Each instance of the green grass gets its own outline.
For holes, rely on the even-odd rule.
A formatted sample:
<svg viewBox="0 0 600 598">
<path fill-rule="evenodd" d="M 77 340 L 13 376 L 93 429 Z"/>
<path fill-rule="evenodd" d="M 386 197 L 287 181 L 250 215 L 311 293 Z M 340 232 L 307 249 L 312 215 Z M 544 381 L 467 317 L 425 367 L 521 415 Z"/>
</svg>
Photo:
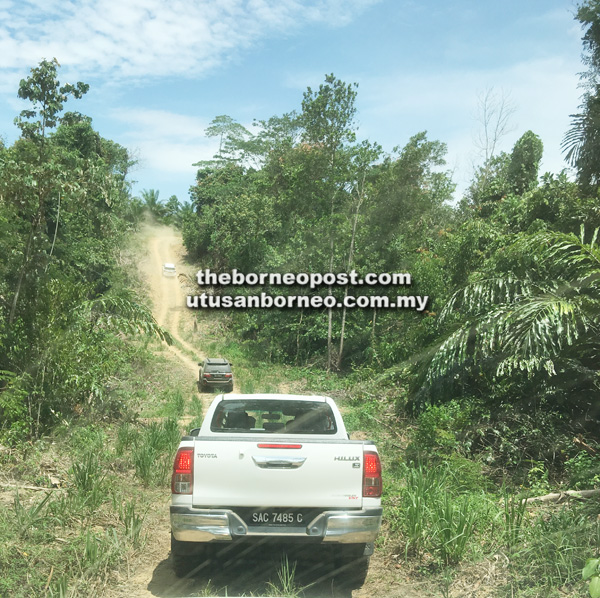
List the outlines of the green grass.
<svg viewBox="0 0 600 598">
<path fill-rule="evenodd" d="M 283 558 L 277 573 L 277 579 L 275 582 L 269 581 L 267 585 L 267 592 L 263 595 L 267 596 L 291 598 L 299 598 L 301 594 L 301 589 L 297 584 L 295 579 L 296 563 L 289 563 L 287 556 Z"/>
<path fill-rule="evenodd" d="M 329 394 L 343 398 L 344 420 L 349 431 L 360 432 L 377 442 L 384 468 L 384 531 L 376 545 L 385 565 L 400 558 L 404 572 L 435 595 L 456 595 L 465 571 L 482 563 L 506 563 L 506 579 L 487 589 L 489 598 L 585 596 L 588 589 L 580 574 L 587 559 L 597 556 L 600 545 L 599 507 L 597 503 L 525 506 L 519 482 L 530 482 L 541 489 L 553 481 L 541 466 L 524 463 L 520 472 L 497 472 L 470 454 L 460 427 L 471 425 L 470 412 L 454 404 L 416 419 L 398 417 L 396 400 L 400 393 L 392 379 L 374 382 L 374 372 L 358 372 L 345 378 L 311 370 L 256 362 L 244 343 L 229 342 L 221 331 L 218 338 L 199 344 L 197 337 L 189 339 L 204 355 L 228 357 L 234 364 L 234 374 L 242 392 L 273 392 L 285 386 L 290 392 Z M 23 485 L 49 486 L 49 476 L 42 463 L 56 471 L 62 486 L 43 493 L 15 492 L 9 507 L 0 511 L 0 596 L 62 596 L 93 595 L 110 580 L 112 574 L 142 551 L 150 531 L 147 527 L 148 508 L 159 508 L 147 498 L 159 487 L 167 493 L 173 455 L 183 431 L 176 420 L 185 415 L 194 419 L 186 428 L 198 427 L 204 412 L 191 375 L 184 379 L 163 354 L 151 355 L 159 344 L 140 343 L 136 364 L 117 383 L 113 395 L 127 407 L 117 419 L 64 420 L 52 436 L 33 444 L 23 443 L 8 453 L 0 453 L 0 466 Z M 567 461 L 567 476 L 582 489 L 598 475 L 597 459 L 580 454 Z M 284 563 L 262 595 L 300 597 L 292 565 Z M 140 421 L 135 413 L 147 418 L 162 421 Z"/>
<path fill-rule="evenodd" d="M 26 490 L 15 490 L 11 507 L 0 511 L 0 596 L 26 597 L 31 596 L 59 596 L 99 595 L 101 588 L 113 578 L 114 572 L 143 548 L 147 537 L 145 500 L 140 492 L 142 479 L 136 479 L 132 453 L 137 446 L 149 446 L 155 450 L 151 479 L 154 484 L 160 483 L 168 495 L 168 480 L 174 448 L 181 437 L 177 421 L 168 419 L 158 424 L 141 427 L 130 422 L 123 422 L 118 426 L 72 422 L 55 437 L 40 441 L 38 446 L 24 446 L 3 456 L 3 472 L 14 479 L 17 485 L 30 485 L 36 481 L 47 483 L 48 479 L 43 473 L 45 467 L 51 462 L 61 485 L 43 493 Z"/>
<path fill-rule="evenodd" d="M 461 578 L 462 571 L 476 569 L 480 561 L 483 571 L 489 562 L 505 562 L 508 581 L 503 583 L 500 575 L 496 586 L 486 588 L 487 596 L 498 598 L 543 598 L 565 596 L 579 597 L 588 596 L 586 585 L 580 577 L 586 560 L 600 553 L 600 507 L 596 501 L 558 505 L 527 505 L 522 499 L 532 495 L 532 487 L 525 492 L 517 483 L 528 479 L 529 463 L 523 462 L 524 469 L 511 476 L 504 472 L 504 484 L 498 486 L 482 462 L 470 457 L 460 444 L 460 429 L 454 420 L 447 418 L 445 411 L 431 412 L 431 417 L 423 419 L 425 429 L 419 429 L 419 420 L 399 420 L 387 401 L 369 399 L 362 390 L 363 397 L 346 402 L 345 422 L 350 430 L 358 430 L 376 439 L 383 463 L 385 536 L 378 542 L 379 550 L 404 561 L 403 568 L 422 582 L 436 587 L 435 595 L 452 596 L 469 581 Z M 587 488 L 596 473 L 593 460 L 579 456 L 576 461 L 570 461 L 566 474 L 580 481 L 572 472 L 588 474 Z M 443 430 L 455 430 L 452 436 L 440 433 L 438 426 Z M 536 489 L 546 489 L 538 483 Z"/>
</svg>

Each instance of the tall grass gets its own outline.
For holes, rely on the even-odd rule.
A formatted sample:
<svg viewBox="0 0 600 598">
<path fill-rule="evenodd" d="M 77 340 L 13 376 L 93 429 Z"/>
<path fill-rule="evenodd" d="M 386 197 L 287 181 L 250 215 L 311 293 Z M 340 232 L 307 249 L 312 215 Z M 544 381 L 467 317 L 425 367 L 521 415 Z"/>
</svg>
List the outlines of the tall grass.
<svg viewBox="0 0 600 598">
<path fill-rule="evenodd" d="M 277 572 L 277 582 L 269 581 L 267 585 L 267 591 L 266 596 L 280 597 L 285 598 L 299 598 L 301 589 L 297 585 L 295 579 L 296 567 L 296 563 L 290 564 L 287 556 L 284 556 Z"/>
<path fill-rule="evenodd" d="M 415 466 L 400 468 L 400 474 L 404 479 L 405 485 L 400 491 L 399 505 L 393 509 L 391 518 L 392 528 L 400 533 L 403 539 L 405 559 L 410 555 L 417 556 L 426 551 L 436 556 L 440 562 L 446 565 L 458 563 L 464 556 L 474 533 L 477 521 L 485 516 L 484 512 L 476 506 L 474 498 L 469 495 L 455 495 L 452 491 L 452 480 L 448 467 L 442 464 L 435 467 L 420 463 Z"/>
<path fill-rule="evenodd" d="M 462 559 L 466 552 L 468 543 L 473 534 L 477 513 L 472 507 L 471 501 L 466 497 L 455 499 L 445 492 L 441 497 L 434 501 L 431 507 L 431 525 L 433 539 L 437 553 L 445 565 L 455 565 Z"/>
<path fill-rule="evenodd" d="M 153 422 L 139 434 L 135 440 L 132 452 L 132 456 L 136 474 L 146 486 L 155 483 L 166 486 L 171 469 L 173 456 L 182 436 L 176 419 L 168 419 L 161 422 Z"/>
<path fill-rule="evenodd" d="M 36 531 L 43 527 L 51 518 L 46 509 L 51 493 L 49 492 L 40 500 L 27 507 L 21 501 L 18 490 L 14 497 L 13 506 L 15 527 L 18 535 L 22 538 L 31 538 Z"/>
<path fill-rule="evenodd" d="M 506 488 L 504 488 L 502 500 L 503 508 L 502 514 L 503 516 L 503 533 L 506 549 L 510 554 L 516 550 L 520 543 L 524 524 L 524 518 L 527 511 L 527 504 L 525 498 L 512 496 Z"/>
<path fill-rule="evenodd" d="M 405 469 L 406 480 L 406 486 L 403 492 L 401 501 L 403 513 L 404 525 L 407 540 L 405 548 L 406 552 L 420 553 L 428 535 L 429 512 L 432 503 L 443 491 L 446 479 L 446 470 L 437 468 L 427 468 L 420 464 L 418 466 Z"/>
</svg>

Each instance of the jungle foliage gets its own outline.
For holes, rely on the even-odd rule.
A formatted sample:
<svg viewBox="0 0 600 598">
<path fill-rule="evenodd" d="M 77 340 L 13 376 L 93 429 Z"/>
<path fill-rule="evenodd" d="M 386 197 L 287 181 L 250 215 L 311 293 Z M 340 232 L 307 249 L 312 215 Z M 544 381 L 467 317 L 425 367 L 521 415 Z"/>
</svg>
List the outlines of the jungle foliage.
<svg viewBox="0 0 600 598">
<path fill-rule="evenodd" d="M 183 239 L 191 256 L 213 271 L 272 272 L 357 272 L 361 279 L 367 272 L 407 272 L 413 277 L 411 286 L 286 287 L 214 288 L 216 294 L 333 295 L 340 301 L 347 295 L 387 296 L 418 295 L 429 297 L 423 314 L 411 309 L 271 309 L 232 312 L 232 331 L 258 355 L 272 361 L 372 379 L 372 386 L 393 399 L 397 414 L 416 416 L 457 401 L 475 418 L 460 434 L 470 435 L 469 450 L 502 466 L 519 463 L 518 453 L 560 468 L 578 453 L 568 439 L 579 433 L 597 443 L 600 417 L 600 256 L 598 244 L 600 209 L 595 176 L 587 168 L 597 164 L 593 142 L 600 129 L 588 113 L 585 130 L 577 127 L 577 116 L 565 142 L 579 178 L 576 183 L 561 173 L 539 173 L 544 146 L 535 132 L 525 130 L 508 153 L 485 148 L 485 161 L 474 170 L 472 182 L 461 201 L 453 203 L 455 186 L 445 164 L 446 145 L 419 131 L 387 155 L 377 142 L 357 139 L 356 114 L 357 85 L 345 83 L 330 73 L 318 89 L 307 89 L 297 110 L 256 123 L 252 134 L 230 117 L 218 116 L 206 132 L 219 138 L 219 151 L 212 161 L 199 163 L 196 181 L 190 190 L 193 209 L 182 218 Z M 582 23 L 589 70 L 585 102 L 595 99 L 598 57 L 597 30 L 600 19 L 597 2 L 583 2 L 576 17 Z"/>
<path fill-rule="evenodd" d="M 120 334 L 140 332 L 164 335 L 154 321 L 148 309 L 132 295 L 119 263 L 123 237 L 133 226 L 138 215 L 130 198 L 129 184 L 126 178 L 132 162 L 127 150 L 93 130 L 90 118 L 76 112 L 63 112 L 66 100 L 79 98 L 89 90 L 87 84 L 61 85 L 58 79 L 59 62 L 43 60 L 19 86 L 18 96 L 30 101 L 30 109 L 24 110 L 15 121 L 22 135 L 11 147 L 0 147 L 0 251 L 3 257 L 0 263 L 0 438 L 20 439 L 39 434 L 66 415 L 92 408 L 107 413 L 119 409 L 117 400 L 109 396 L 108 380 L 127 359 L 128 350 Z"/>
<path fill-rule="evenodd" d="M 236 332 L 271 360 L 344 372 L 365 367 L 409 372 L 397 389 L 402 405 L 417 411 L 460 397 L 487 397 L 488 408 L 499 412 L 508 404 L 523 410 L 533 405 L 575 417 L 578 422 L 595 421 L 599 414 L 598 326 L 600 254 L 598 250 L 599 204 L 563 173 L 538 175 L 543 148 L 538 135 L 526 130 L 509 153 L 494 154 L 474 174 L 472 185 L 459 205 L 451 206 L 454 184 L 444 167 L 445 145 L 419 132 L 387 156 L 376 142 L 357 142 L 354 124 L 356 89 L 329 74 L 318 90 L 305 92 L 300 111 L 258 123 L 258 133 L 228 136 L 226 127 L 219 132 L 228 157 L 224 158 L 222 148 L 212 163 L 202 164 L 191 192 L 194 210 L 183 219 L 183 236 L 189 252 L 213 271 L 274 272 L 338 272 L 356 270 L 361 278 L 368 272 L 410 272 L 411 287 L 267 287 L 242 290 L 231 287 L 216 288 L 215 293 L 333 294 L 340 299 L 346 295 L 428 295 L 427 310 L 357 309 L 246 310 L 232 313 Z"/>
<path fill-rule="evenodd" d="M 588 70 L 582 107 L 565 139 L 566 154 L 579 175 L 575 183 L 564 173 L 538 173 L 544 147 L 535 132 L 525 131 L 509 152 L 486 151 L 462 200 L 453 205 L 454 182 L 445 164 L 446 145 L 421 130 L 387 154 L 375 141 L 357 140 L 356 111 L 357 86 L 328 75 L 318 89 L 307 89 L 297 110 L 257 122 L 253 134 L 227 115 L 216 116 L 206 134 L 219 139 L 219 153 L 199 167 L 189 206 L 173 196 L 165 203 L 153 188 L 132 199 L 127 178 L 132 162 L 126 149 L 96 133 L 88 116 L 63 110 L 65 103 L 88 92 L 87 84 L 60 85 L 57 61 L 42 61 L 20 85 L 18 95 L 32 104 L 15 120 L 22 137 L 9 147 L 0 144 L 0 340 L 0 444 L 15 444 L 48 431 L 71 430 L 69 416 L 89 412 L 106 420 L 125 409 L 118 387 L 119 373 L 130 368 L 137 349 L 125 337 L 138 332 L 167 337 L 133 293 L 121 262 L 125 236 L 135 229 L 144 208 L 157 219 L 180 226 L 190 257 L 213 271 L 276 272 L 408 272 L 414 279 L 410 287 L 252 287 L 236 293 L 428 296 L 427 310 L 358 309 L 238 310 L 219 321 L 219 340 L 204 346 L 205 351 L 233 355 L 243 392 L 277 392 L 281 380 L 346 400 L 348 427 L 376 439 L 385 463 L 385 513 L 387 529 L 381 539 L 391 558 L 413 559 L 420 571 L 444 572 L 448 596 L 455 568 L 468 559 L 504 558 L 504 580 L 492 580 L 499 596 L 554 596 L 584 592 L 581 570 L 596 584 L 599 530 L 597 503 L 561 505 L 558 509 L 529 516 L 521 497 L 561 489 L 582 489 L 600 486 L 600 203 L 598 195 L 598 87 L 600 8 L 597 0 L 587 0 L 579 6 Z M 119 546 L 134 550 L 143 539 L 140 505 L 114 490 L 115 459 L 145 487 L 164 484 L 179 431 L 176 419 L 186 410 L 199 419 L 202 408 L 195 395 L 189 406 L 177 390 L 151 415 L 170 418 L 142 429 L 124 421 L 117 430 L 113 454 L 107 450 L 104 430 L 72 427 L 73 442 L 88 429 L 68 469 L 69 486 L 63 498 L 25 504 L 16 494 L 12 514 L 0 522 L 6 547 L 0 558 L 5 567 L 14 560 L 12 538 L 46 547 L 68 515 L 83 523 L 68 554 L 84 553 L 61 566 L 50 590 L 66 596 L 67 579 L 93 585 L 120 559 Z M 6 592 L 22 587 L 26 563 L 18 560 L 3 581 Z M 91 517 L 117 514 L 119 525 L 92 535 Z M 24 480 L 41 484 L 40 456 L 32 453 Z M 52 568 L 33 582 L 48 589 Z M 21 460 L 6 453 L 2 458 L 17 470 Z M 145 392 L 137 380 L 131 400 Z M 211 290 L 233 295 L 233 286 Z M 32 450 L 45 450 L 43 438 Z"/>
</svg>

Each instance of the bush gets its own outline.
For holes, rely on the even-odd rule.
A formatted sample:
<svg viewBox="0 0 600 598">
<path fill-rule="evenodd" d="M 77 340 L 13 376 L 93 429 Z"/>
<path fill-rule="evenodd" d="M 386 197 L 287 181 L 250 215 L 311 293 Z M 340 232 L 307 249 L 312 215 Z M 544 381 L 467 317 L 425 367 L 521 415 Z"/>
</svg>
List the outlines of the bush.
<svg viewBox="0 0 600 598">
<path fill-rule="evenodd" d="M 600 455 L 591 456 L 586 451 L 582 451 L 565 462 L 565 472 L 568 479 L 568 484 L 571 489 L 589 489 L 600 485 Z"/>
</svg>

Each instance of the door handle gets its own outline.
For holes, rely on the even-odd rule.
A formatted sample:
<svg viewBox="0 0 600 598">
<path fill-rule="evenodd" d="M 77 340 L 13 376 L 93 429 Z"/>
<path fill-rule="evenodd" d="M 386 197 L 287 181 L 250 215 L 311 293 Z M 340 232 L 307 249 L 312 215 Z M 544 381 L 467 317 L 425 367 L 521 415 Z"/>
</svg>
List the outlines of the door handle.
<svg viewBox="0 0 600 598">
<path fill-rule="evenodd" d="M 252 456 L 253 460 L 258 467 L 272 469 L 295 469 L 301 467 L 306 460 L 306 457 L 290 457 L 274 458 L 270 457 Z"/>
</svg>

